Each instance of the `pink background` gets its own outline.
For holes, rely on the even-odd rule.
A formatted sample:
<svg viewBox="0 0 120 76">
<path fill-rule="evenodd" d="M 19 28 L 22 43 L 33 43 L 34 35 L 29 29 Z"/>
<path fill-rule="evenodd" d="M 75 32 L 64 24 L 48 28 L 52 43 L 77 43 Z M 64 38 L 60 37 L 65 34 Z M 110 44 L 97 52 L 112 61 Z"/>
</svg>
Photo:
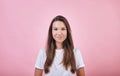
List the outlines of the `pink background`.
<svg viewBox="0 0 120 76">
<path fill-rule="evenodd" d="M 120 68 L 120 1 L 118 0 L 0 0 L 0 76 L 33 76 L 34 72 L 34 66 L 39 49 L 44 47 L 45 43 L 46 43 L 47 33 L 49 25 L 53 17 L 60 14 L 66 17 L 70 23 L 72 30 L 73 37 L 75 45 L 75 46 L 81 50 L 85 64 L 85 70 L 86 76 L 120 76 L 120 72 L 119 74 Z"/>
</svg>

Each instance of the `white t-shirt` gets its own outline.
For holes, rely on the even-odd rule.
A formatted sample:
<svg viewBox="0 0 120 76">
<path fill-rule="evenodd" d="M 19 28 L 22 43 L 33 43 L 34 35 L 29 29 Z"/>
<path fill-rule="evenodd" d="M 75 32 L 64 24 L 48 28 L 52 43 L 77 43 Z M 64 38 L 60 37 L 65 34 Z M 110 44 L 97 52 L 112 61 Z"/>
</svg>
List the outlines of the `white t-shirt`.
<svg viewBox="0 0 120 76">
<path fill-rule="evenodd" d="M 73 72 L 72 74 L 70 70 L 71 69 L 65 70 L 65 68 L 63 66 L 63 64 L 60 64 L 63 58 L 63 56 L 64 50 L 62 49 L 58 49 L 54 51 L 56 51 L 56 53 L 52 66 L 51 65 L 49 73 L 45 74 L 45 76 L 74 76 Z M 35 68 L 40 69 L 44 69 L 44 65 L 46 58 L 46 54 L 45 49 L 40 49 L 38 56 L 36 61 Z M 76 62 L 76 68 L 78 69 L 85 66 L 80 52 L 78 49 L 74 49 L 74 53 Z"/>
</svg>

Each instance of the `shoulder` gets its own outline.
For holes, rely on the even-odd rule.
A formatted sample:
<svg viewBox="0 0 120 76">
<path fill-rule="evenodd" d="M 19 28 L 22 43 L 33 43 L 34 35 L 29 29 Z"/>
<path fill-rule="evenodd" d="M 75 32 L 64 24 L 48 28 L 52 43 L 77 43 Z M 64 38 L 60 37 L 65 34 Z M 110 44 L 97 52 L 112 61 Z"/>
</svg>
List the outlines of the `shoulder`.
<svg viewBox="0 0 120 76">
<path fill-rule="evenodd" d="M 41 48 L 39 51 L 39 55 L 45 55 L 46 53 L 46 48 Z"/>
<path fill-rule="evenodd" d="M 36 60 L 35 67 L 39 69 L 44 69 L 44 64 L 46 59 L 46 55 L 45 48 L 41 48 L 39 51 L 38 55 Z"/>
<path fill-rule="evenodd" d="M 81 54 L 81 50 L 77 48 L 74 48 L 74 53 L 75 57 L 79 57 L 78 58 L 82 56 Z"/>
<path fill-rule="evenodd" d="M 39 51 L 45 52 L 46 50 L 46 48 L 41 48 Z"/>
<path fill-rule="evenodd" d="M 82 56 L 81 51 L 77 48 L 75 48 L 74 51 L 74 53 L 76 61 L 76 68 L 78 69 L 85 66 Z"/>
<path fill-rule="evenodd" d="M 74 53 L 76 53 L 80 52 L 80 49 L 76 48 L 74 48 Z"/>
</svg>

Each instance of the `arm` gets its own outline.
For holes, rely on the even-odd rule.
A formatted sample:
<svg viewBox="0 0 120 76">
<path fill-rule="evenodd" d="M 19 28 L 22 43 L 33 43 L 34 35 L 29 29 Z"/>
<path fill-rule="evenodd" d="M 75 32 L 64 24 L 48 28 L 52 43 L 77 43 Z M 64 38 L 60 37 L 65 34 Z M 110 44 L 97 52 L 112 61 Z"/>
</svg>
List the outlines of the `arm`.
<svg viewBox="0 0 120 76">
<path fill-rule="evenodd" d="M 84 67 L 77 69 L 76 72 L 77 76 L 85 76 Z"/>
<path fill-rule="evenodd" d="M 35 76 L 42 76 L 43 71 L 44 70 L 40 69 L 35 68 L 34 75 Z"/>
</svg>

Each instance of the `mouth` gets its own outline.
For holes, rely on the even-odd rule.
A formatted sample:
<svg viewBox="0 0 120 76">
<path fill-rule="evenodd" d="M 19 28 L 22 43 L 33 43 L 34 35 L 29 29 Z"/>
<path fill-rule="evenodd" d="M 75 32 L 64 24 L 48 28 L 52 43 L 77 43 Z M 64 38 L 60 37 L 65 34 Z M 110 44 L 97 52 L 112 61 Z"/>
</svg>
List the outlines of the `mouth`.
<svg viewBox="0 0 120 76">
<path fill-rule="evenodd" d="M 62 39 L 62 37 L 57 37 L 58 39 Z"/>
</svg>

